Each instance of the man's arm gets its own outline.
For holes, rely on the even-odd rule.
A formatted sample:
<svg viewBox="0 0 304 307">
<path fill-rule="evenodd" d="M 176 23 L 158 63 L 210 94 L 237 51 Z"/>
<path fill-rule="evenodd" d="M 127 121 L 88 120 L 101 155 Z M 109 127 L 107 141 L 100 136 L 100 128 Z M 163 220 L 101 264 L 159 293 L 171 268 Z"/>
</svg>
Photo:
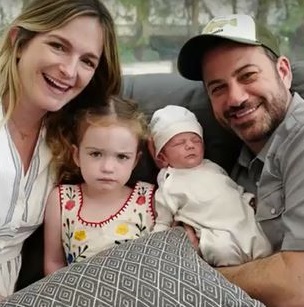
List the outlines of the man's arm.
<svg viewBox="0 0 304 307">
<path fill-rule="evenodd" d="M 304 306 L 304 252 L 289 252 L 280 252 L 269 257 L 257 260 L 233 267 L 225 267 L 217 268 L 229 281 L 237 285 L 243 289 L 252 297 L 261 301 L 268 307 L 288 307 Z"/>
<path fill-rule="evenodd" d="M 238 266 L 215 268 L 219 271 L 231 282 L 237 285 L 245 291 L 252 297 L 261 301 L 268 307 L 293 307 L 304 306 L 304 252 L 298 252 L 284 251 L 265 258 L 256 260 Z M 191 226 L 187 226 L 187 234 L 189 239 L 195 248 L 198 249 L 198 240 L 194 230 Z"/>
</svg>

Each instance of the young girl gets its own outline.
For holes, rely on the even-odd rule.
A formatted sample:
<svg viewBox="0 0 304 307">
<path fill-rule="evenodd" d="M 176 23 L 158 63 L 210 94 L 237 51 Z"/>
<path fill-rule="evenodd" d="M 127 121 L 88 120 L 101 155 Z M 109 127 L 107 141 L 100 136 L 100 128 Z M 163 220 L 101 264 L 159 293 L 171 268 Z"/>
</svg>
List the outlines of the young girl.
<svg viewBox="0 0 304 307">
<path fill-rule="evenodd" d="M 101 106 L 79 112 L 75 119 L 75 130 L 73 144 L 68 148 L 62 148 L 62 158 L 61 165 L 57 165 L 59 182 L 71 182 L 75 184 L 60 184 L 50 193 L 47 203 L 45 218 L 45 259 L 44 264 L 45 274 L 49 274 L 68 264 L 80 261 L 102 250 L 130 239 L 135 239 L 148 233 L 152 230 L 155 218 L 152 203 L 154 188 L 152 184 L 138 181 L 133 189 L 126 185 L 140 157 L 142 146 L 147 134 L 147 126 L 143 114 L 138 111 L 137 105 L 133 102 L 112 97 L 105 106 Z"/>
</svg>

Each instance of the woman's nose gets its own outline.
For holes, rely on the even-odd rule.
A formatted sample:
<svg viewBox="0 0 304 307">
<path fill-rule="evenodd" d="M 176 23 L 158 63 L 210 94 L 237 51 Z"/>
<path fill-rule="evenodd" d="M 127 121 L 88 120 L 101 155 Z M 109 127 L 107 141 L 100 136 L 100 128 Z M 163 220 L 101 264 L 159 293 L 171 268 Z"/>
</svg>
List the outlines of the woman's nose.
<svg viewBox="0 0 304 307">
<path fill-rule="evenodd" d="M 61 74 L 65 77 L 71 79 L 76 77 L 77 73 L 78 64 L 78 60 L 72 57 L 67 60 L 61 63 L 59 67 L 60 69 Z"/>
</svg>

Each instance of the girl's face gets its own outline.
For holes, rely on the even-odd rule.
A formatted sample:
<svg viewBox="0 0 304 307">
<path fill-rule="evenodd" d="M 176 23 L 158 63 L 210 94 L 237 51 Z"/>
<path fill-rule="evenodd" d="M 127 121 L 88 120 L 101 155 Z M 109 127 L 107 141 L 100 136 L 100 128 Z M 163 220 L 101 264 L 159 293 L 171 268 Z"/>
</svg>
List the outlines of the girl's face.
<svg viewBox="0 0 304 307">
<path fill-rule="evenodd" d="M 127 183 L 138 160 L 138 137 L 133 133 L 131 129 L 125 126 L 116 125 L 104 126 L 89 126 L 85 132 L 79 146 L 74 148 L 74 159 L 76 164 L 80 167 L 83 178 L 89 187 L 95 190 L 102 191 L 116 190 L 119 189 Z"/>
<path fill-rule="evenodd" d="M 18 68 L 21 84 L 21 94 L 20 104 L 24 109 L 33 113 L 39 113 L 43 114 L 49 111 L 57 111 L 65 105 L 82 91 L 86 87 L 93 76 L 98 64 L 102 53 L 104 41 L 104 37 L 102 28 L 97 18 L 86 16 L 79 16 L 69 22 L 61 28 L 48 32 L 38 34 L 25 45 L 19 52 L 19 57 Z"/>
</svg>

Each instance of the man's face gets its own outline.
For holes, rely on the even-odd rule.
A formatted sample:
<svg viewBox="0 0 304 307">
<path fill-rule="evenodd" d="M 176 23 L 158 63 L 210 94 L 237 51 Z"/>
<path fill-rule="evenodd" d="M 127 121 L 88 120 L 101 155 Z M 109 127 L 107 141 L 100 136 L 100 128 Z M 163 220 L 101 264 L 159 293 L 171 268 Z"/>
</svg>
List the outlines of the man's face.
<svg viewBox="0 0 304 307">
<path fill-rule="evenodd" d="M 269 137 L 283 119 L 290 101 L 291 97 L 289 90 L 291 83 L 291 72 L 288 60 L 284 57 L 280 57 L 275 65 L 269 58 L 262 47 L 243 45 L 231 43 L 220 46 L 207 52 L 204 56 L 202 62 L 202 73 L 203 77 L 216 119 L 224 126 L 232 130 L 256 153 L 260 151 Z"/>
</svg>

